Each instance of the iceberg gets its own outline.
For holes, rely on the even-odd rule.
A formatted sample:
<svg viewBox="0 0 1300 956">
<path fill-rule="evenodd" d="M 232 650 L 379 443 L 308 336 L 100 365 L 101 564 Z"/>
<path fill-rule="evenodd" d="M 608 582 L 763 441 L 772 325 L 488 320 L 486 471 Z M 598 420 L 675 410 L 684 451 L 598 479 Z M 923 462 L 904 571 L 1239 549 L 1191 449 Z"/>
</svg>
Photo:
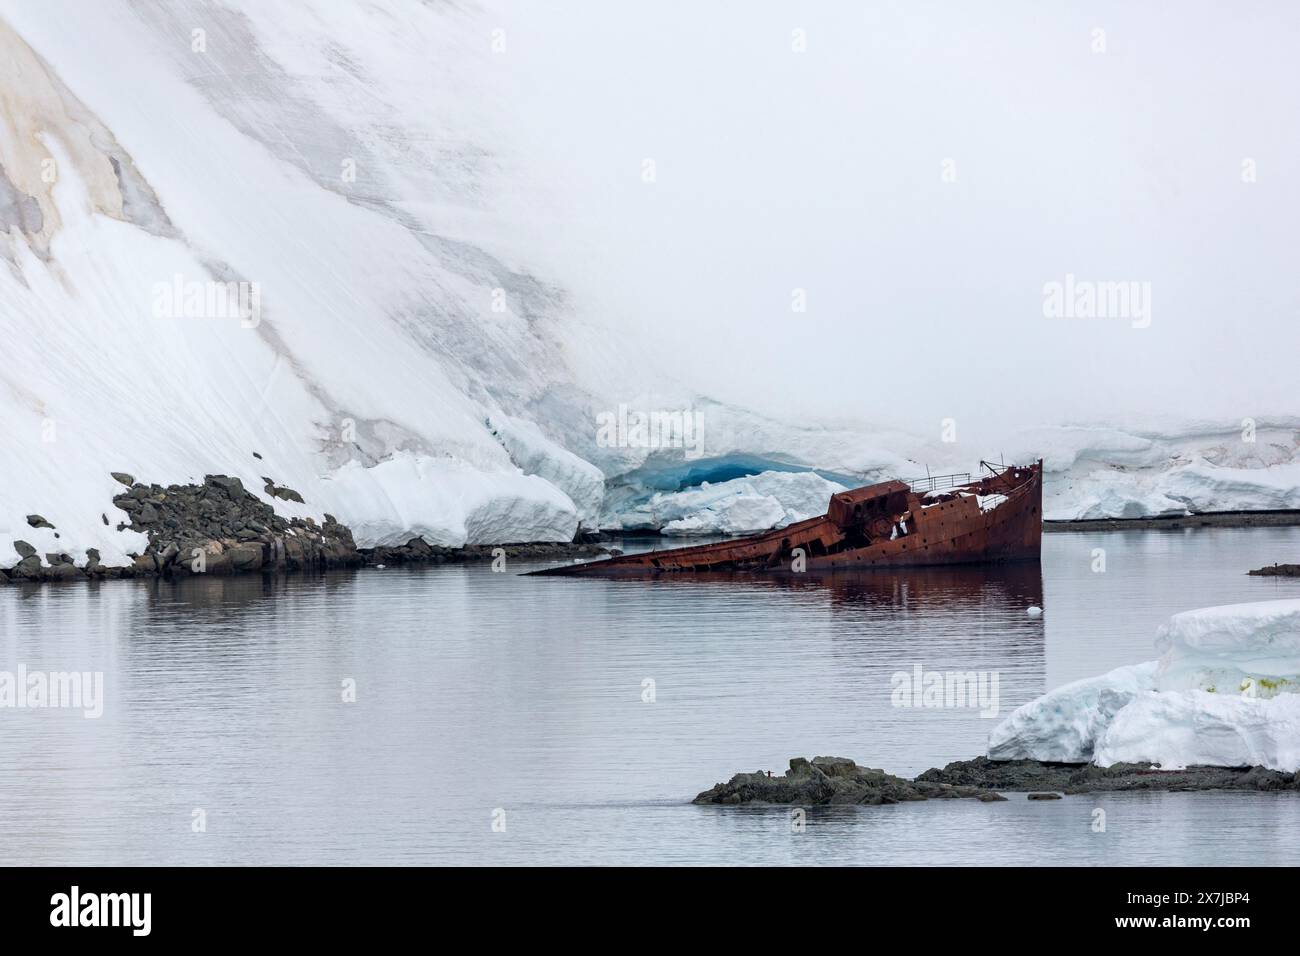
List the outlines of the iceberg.
<svg viewBox="0 0 1300 956">
<path fill-rule="evenodd" d="M 1109 765 L 1122 762 L 1146 762 L 1171 770 L 1195 765 L 1260 766 L 1292 773 L 1300 769 L 1300 600 L 1285 600 L 1204 608 L 1174 615 L 1157 633 L 1158 660 L 1117 668 L 1107 674 L 1067 684 L 1019 707 L 990 733 L 987 756 L 1000 760 L 1027 758 L 1045 761 Z"/>
</svg>

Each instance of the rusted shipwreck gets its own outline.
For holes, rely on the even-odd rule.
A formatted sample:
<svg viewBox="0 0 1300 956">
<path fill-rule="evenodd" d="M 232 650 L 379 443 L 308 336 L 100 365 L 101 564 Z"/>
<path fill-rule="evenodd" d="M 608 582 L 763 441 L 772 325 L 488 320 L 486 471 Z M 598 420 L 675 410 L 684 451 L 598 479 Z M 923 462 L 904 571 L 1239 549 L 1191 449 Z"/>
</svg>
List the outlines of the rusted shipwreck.
<svg viewBox="0 0 1300 956">
<path fill-rule="evenodd" d="M 1042 460 L 1027 466 L 995 466 L 982 461 L 989 474 L 974 480 L 969 474 L 937 476 L 915 481 L 891 480 L 832 495 L 826 514 L 758 535 L 724 542 L 634 554 L 530 572 L 537 575 L 590 576 L 679 574 L 697 572 L 743 572 L 780 573 L 858 571 L 889 567 L 1038 561 L 1042 530 Z"/>
</svg>

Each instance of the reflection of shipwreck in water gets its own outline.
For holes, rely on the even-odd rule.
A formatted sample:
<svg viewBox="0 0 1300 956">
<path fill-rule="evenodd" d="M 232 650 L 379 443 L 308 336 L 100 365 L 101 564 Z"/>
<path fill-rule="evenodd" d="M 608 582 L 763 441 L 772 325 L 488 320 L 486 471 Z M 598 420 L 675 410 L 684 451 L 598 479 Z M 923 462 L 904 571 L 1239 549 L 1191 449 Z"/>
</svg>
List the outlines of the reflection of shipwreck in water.
<svg viewBox="0 0 1300 956">
<path fill-rule="evenodd" d="M 939 565 L 1039 560 L 1041 539 L 1042 460 L 1030 466 L 996 467 L 983 462 L 991 474 L 975 481 L 968 475 L 927 478 L 916 482 L 888 481 L 832 495 L 827 514 L 790 525 L 786 528 L 739 540 L 630 555 L 531 572 L 543 575 L 606 575 L 744 571 L 772 573 L 858 571 L 881 567 Z"/>
</svg>

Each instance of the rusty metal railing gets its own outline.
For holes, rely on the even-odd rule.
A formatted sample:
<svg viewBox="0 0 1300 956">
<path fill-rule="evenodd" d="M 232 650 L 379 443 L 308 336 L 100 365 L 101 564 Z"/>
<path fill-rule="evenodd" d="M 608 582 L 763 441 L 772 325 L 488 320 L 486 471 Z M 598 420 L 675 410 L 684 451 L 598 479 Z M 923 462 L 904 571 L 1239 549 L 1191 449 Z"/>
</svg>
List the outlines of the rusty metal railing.
<svg viewBox="0 0 1300 956">
<path fill-rule="evenodd" d="M 952 474 L 927 476 L 922 478 L 906 479 L 901 479 L 910 486 L 915 493 L 923 493 L 954 488 L 970 483 L 972 478 L 970 473 L 954 473 Z"/>
</svg>

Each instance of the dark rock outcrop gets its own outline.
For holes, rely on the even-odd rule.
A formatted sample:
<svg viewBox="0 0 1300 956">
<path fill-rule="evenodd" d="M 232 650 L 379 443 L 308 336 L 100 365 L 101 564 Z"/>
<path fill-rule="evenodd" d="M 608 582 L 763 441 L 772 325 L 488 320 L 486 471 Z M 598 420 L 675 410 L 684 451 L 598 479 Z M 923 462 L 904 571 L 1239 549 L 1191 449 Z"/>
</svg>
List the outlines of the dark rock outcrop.
<svg viewBox="0 0 1300 956">
<path fill-rule="evenodd" d="M 810 806 L 833 805 L 880 805 L 931 799 L 976 798 L 987 802 L 1005 799 L 995 792 L 984 788 L 927 781 L 910 781 L 873 768 L 862 767 L 847 758 L 815 757 L 810 761 L 805 758 L 791 758 L 788 772 L 782 776 L 770 776 L 763 772 L 738 774 L 698 795 L 693 802 L 697 804 L 772 804 Z"/>
<path fill-rule="evenodd" d="M 1300 577 L 1300 564 L 1275 564 L 1270 566 L 1266 566 L 1256 569 L 1250 570 L 1247 574 L 1255 576 L 1273 576 Z"/>
<path fill-rule="evenodd" d="M 132 517 L 128 528 L 146 533 L 150 542 L 145 557 L 151 557 L 158 572 L 171 576 L 202 573 L 224 574 L 263 570 L 306 570 L 359 565 L 362 560 L 349 529 L 327 516 L 320 526 L 311 518 L 282 518 L 271 506 L 245 490 L 240 479 L 222 475 L 207 475 L 202 485 L 145 485 L 137 483 L 112 500 Z M 136 558 L 136 570 L 144 570 L 148 565 Z"/>
<path fill-rule="evenodd" d="M 1025 792 L 1030 800 L 1060 800 L 1060 795 L 1098 792 L 1238 790 L 1255 791 L 1300 790 L 1300 773 L 1290 774 L 1259 767 L 1243 768 L 1195 767 L 1177 771 L 1158 770 L 1146 765 L 1120 764 L 1105 768 L 1088 765 L 1043 763 L 1031 760 L 995 761 L 985 757 L 951 763 L 941 769 L 929 769 L 911 781 L 880 770 L 862 767 L 847 758 L 819 757 L 813 759 L 793 758 L 785 776 L 770 776 L 763 772 L 738 774 L 695 797 L 694 804 L 743 805 L 877 805 L 938 798 L 975 798 L 985 802 L 1005 799 L 1000 792 Z"/>
<path fill-rule="evenodd" d="M 277 486 L 271 478 L 263 476 L 264 485 L 264 492 L 269 495 L 280 499 L 300 503 L 305 503 L 301 494 L 294 490 L 284 486 Z"/>
</svg>

